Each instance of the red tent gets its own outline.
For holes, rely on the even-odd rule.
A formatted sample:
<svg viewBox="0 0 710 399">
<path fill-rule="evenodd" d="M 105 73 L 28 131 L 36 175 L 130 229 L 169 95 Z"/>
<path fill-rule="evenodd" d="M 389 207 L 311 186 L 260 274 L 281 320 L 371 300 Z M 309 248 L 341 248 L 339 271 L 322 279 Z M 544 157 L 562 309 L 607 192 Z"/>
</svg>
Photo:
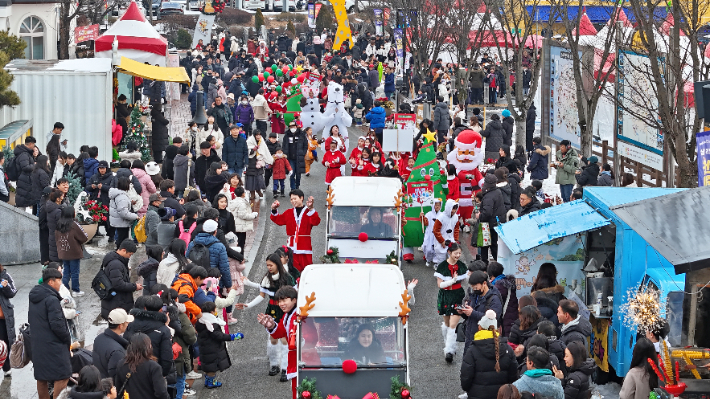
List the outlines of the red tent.
<svg viewBox="0 0 710 399">
<path fill-rule="evenodd" d="M 595 35 L 598 33 L 595 27 L 594 27 L 585 10 L 580 20 L 580 27 L 579 32 L 580 36 L 588 36 Z M 572 36 L 576 36 L 576 27 L 572 32 Z"/>
<path fill-rule="evenodd" d="M 133 0 L 123 16 L 116 22 L 101 36 L 95 42 L 96 58 L 112 58 L 112 44 L 115 38 L 118 42 L 118 54 L 140 62 L 148 62 L 153 65 L 165 66 L 168 44 L 166 39 L 162 37 L 146 19 L 146 18 Z"/>
<path fill-rule="evenodd" d="M 659 31 L 665 35 L 669 35 L 671 29 L 674 25 L 674 18 L 672 14 L 668 13 L 666 18 L 664 22 L 662 24 Z M 681 28 L 680 33 L 681 36 L 687 36 Z"/>
<path fill-rule="evenodd" d="M 505 31 L 496 31 L 492 32 L 487 30 L 481 32 L 473 31 L 469 32 L 469 49 L 473 47 L 498 47 L 496 46 L 513 48 L 517 47 L 518 39 L 511 36 L 511 34 Z"/>
</svg>

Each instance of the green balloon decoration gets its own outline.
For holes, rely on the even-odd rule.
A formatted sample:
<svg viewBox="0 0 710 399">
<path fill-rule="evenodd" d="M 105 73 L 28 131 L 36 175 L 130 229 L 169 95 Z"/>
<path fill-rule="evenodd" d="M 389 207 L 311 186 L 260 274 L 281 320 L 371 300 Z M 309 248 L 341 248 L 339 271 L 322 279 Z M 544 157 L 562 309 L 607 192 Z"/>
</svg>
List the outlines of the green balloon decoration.
<svg viewBox="0 0 710 399">
<path fill-rule="evenodd" d="M 259 83 L 259 79 L 258 76 L 253 76 L 252 78 L 252 82 L 257 83 Z"/>
<path fill-rule="evenodd" d="M 293 70 L 293 65 L 288 65 L 289 69 L 289 70 Z"/>
<path fill-rule="evenodd" d="M 277 70 L 278 68 L 277 64 L 274 64 L 271 66 L 272 70 Z"/>
<path fill-rule="evenodd" d="M 282 91 L 282 87 L 280 86 L 278 86 L 274 89 L 279 93 L 283 92 Z"/>
<path fill-rule="evenodd" d="M 263 71 L 263 75 L 265 79 L 269 77 L 270 75 L 270 73 L 265 71 L 264 73 Z"/>
<path fill-rule="evenodd" d="M 278 69 L 276 69 L 276 73 L 275 71 L 276 76 L 281 77 L 283 74 L 282 70 Z"/>
</svg>

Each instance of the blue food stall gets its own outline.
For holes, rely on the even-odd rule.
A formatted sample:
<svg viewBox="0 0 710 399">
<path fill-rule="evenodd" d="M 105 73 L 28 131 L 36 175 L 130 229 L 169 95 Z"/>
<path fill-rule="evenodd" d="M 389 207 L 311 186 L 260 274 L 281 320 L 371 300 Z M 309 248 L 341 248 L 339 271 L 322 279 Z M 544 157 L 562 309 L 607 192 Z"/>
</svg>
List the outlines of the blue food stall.
<svg viewBox="0 0 710 399">
<path fill-rule="evenodd" d="M 505 273 L 516 276 L 519 297 L 529 292 L 540 265 L 546 262 L 554 263 L 558 271 L 558 283 L 565 287 L 565 295 L 581 304 L 580 313 L 588 315 L 593 328 L 589 349 L 598 367 L 596 375 L 597 381 L 603 383 L 612 375 L 623 377 L 628 371 L 637 334 L 636 328 L 625 323 L 621 308 L 629 296 L 639 290 L 652 289 L 657 291 L 662 305 L 661 313 L 670 324 L 671 331 L 668 339 L 672 346 L 681 346 L 683 337 L 683 312 L 685 277 L 683 273 L 677 274 L 674 266 L 657 250 L 658 243 L 645 236 L 647 230 L 642 224 L 643 218 L 630 211 L 640 204 L 682 192 L 684 189 L 648 188 L 585 187 L 583 199 L 555 206 L 526 215 L 496 227 L 499 237 L 499 261 L 505 266 Z M 674 217 L 665 213 L 658 218 Z"/>
</svg>

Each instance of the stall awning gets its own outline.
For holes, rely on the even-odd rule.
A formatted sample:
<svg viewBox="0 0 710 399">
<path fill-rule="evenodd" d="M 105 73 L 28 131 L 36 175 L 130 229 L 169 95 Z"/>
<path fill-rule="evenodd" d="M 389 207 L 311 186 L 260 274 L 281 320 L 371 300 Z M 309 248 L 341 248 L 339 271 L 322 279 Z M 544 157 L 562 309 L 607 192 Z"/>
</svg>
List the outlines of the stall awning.
<svg viewBox="0 0 710 399">
<path fill-rule="evenodd" d="M 610 208 L 619 218 L 643 238 L 651 246 L 675 267 L 676 274 L 710 267 L 710 248 L 707 244 L 710 240 L 710 214 L 706 211 L 710 204 L 710 187 L 694 188 L 675 193 L 641 201 L 625 204 Z"/>
<path fill-rule="evenodd" d="M 495 228 L 499 235 L 509 249 L 515 254 L 525 251 L 559 238 L 595 229 L 608 225 L 611 221 L 604 217 L 585 202 L 578 200 L 541 210 L 500 225 Z"/>
<path fill-rule="evenodd" d="M 125 57 L 121 57 L 121 62 L 118 69 L 125 73 L 132 75 L 157 81 L 164 81 L 190 84 L 190 80 L 184 68 L 182 67 L 161 67 L 144 64 Z"/>
</svg>

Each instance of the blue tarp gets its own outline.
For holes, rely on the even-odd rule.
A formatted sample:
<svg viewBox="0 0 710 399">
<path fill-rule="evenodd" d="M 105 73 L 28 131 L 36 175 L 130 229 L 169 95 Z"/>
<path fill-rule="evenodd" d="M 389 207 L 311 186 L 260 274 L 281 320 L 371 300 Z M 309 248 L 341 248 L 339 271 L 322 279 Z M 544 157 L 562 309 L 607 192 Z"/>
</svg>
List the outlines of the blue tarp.
<svg viewBox="0 0 710 399">
<path fill-rule="evenodd" d="M 616 187 L 604 187 L 597 186 L 584 189 L 584 199 L 589 198 L 594 204 L 603 204 L 608 208 L 620 205 L 649 199 L 682 191 L 687 189 L 678 188 L 644 187 L 645 188 L 631 187 L 622 188 Z"/>
<path fill-rule="evenodd" d="M 498 233 L 499 237 L 514 254 L 526 251 L 555 239 L 595 229 L 610 224 L 610 221 L 596 211 L 592 207 L 582 200 L 578 200 L 537 211 L 500 225 L 495 228 Z"/>
<path fill-rule="evenodd" d="M 610 20 L 615 7 L 612 5 L 610 6 L 586 6 L 587 15 L 592 23 L 597 24 L 602 24 L 606 23 Z M 548 22 L 551 10 L 556 13 L 555 22 L 562 22 L 562 13 L 551 6 L 526 6 L 527 12 L 532 16 L 533 22 Z M 664 7 L 659 7 L 653 12 L 657 19 L 661 20 L 666 18 L 667 12 Z M 568 9 L 568 18 L 573 19 L 577 17 L 578 11 L 578 7 L 569 6 Z M 632 9 L 628 6 L 624 11 L 629 21 L 635 22 L 635 17 Z M 533 15 L 533 9 L 535 12 Z"/>
</svg>

